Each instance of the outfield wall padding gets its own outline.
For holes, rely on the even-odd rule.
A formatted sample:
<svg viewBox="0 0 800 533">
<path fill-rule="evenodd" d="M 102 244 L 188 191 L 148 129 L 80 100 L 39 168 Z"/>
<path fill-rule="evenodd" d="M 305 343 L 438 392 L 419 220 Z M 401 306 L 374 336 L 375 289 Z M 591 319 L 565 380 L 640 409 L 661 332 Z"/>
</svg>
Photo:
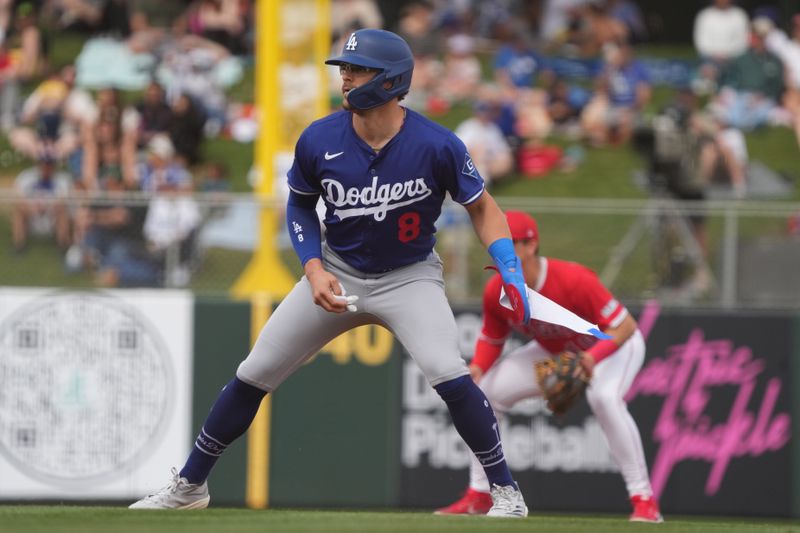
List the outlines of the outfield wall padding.
<svg viewBox="0 0 800 533">
<path fill-rule="evenodd" d="M 798 402 L 795 384 L 800 354 L 800 319 L 788 312 L 708 311 L 661 309 L 655 303 L 633 311 L 646 330 L 647 358 L 628 395 L 630 410 L 639 426 L 655 490 L 666 513 L 765 516 L 798 516 L 798 447 L 791 421 Z M 270 505 L 281 507 L 399 507 L 431 509 L 455 499 L 466 486 L 468 452 L 453 429 L 443 404 L 396 340 L 379 328 L 367 328 L 367 332 L 351 332 L 328 347 L 287 381 L 274 393 L 270 445 Z M 600 429 L 584 402 L 562 420 L 551 417 L 538 399 L 519 404 L 502 428 L 507 457 L 532 509 L 548 511 L 628 512 L 627 496 Z M 226 323 L 209 303 L 197 306 L 195 422 L 201 421 L 221 383 L 230 378 L 247 344 L 247 304 L 227 304 L 219 307 Z M 242 504 L 244 480 L 243 451 L 231 448 L 212 478 L 212 492 L 219 503 Z M 479 308 L 456 308 L 462 350 L 468 354 L 480 327 Z"/>
</svg>

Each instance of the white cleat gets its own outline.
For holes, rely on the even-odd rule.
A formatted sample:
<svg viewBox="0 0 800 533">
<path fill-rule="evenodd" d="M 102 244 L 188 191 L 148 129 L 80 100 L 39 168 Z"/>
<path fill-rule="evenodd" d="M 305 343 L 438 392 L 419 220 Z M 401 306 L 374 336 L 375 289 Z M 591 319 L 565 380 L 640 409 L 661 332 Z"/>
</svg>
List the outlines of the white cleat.
<svg viewBox="0 0 800 533">
<path fill-rule="evenodd" d="M 514 485 L 503 486 L 493 485 L 491 489 L 491 497 L 494 504 L 485 516 L 507 518 L 525 518 L 528 514 L 528 509 L 524 501 L 521 491 Z"/>
<path fill-rule="evenodd" d="M 180 477 L 179 473 L 174 466 L 171 470 L 172 479 L 170 483 L 155 493 L 149 495 L 130 505 L 128 509 L 145 510 L 155 510 L 174 509 L 181 510 L 208 508 L 210 498 L 206 481 L 200 484 L 190 484 L 186 478 Z"/>
</svg>

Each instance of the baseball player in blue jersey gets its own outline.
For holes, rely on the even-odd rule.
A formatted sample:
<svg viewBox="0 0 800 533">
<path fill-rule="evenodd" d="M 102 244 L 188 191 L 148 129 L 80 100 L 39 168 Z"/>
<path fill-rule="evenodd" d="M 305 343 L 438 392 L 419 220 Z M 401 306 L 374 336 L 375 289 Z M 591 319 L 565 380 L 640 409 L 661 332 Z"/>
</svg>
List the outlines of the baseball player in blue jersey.
<svg viewBox="0 0 800 533">
<path fill-rule="evenodd" d="M 169 485 L 130 506 L 136 509 L 204 508 L 210 502 L 206 479 L 216 461 L 230 443 L 247 430 L 263 398 L 331 340 L 345 331 L 366 324 L 379 324 L 392 331 L 421 368 L 430 383 L 448 406 L 455 427 L 480 461 L 490 482 L 493 505 L 489 516 L 525 517 L 528 510 L 506 464 L 495 417 L 484 394 L 473 382 L 458 349 L 456 323 L 445 296 L 441 261 L 433 249 L 435 224 L 447 193 L 466 208 L 477 234 L 492 257 L 515 304 L 515 319 L 526 322 L 530 318 L 520 260 L 515 254 L 505 216 L 488 192 L 463 143 L 451 132 L 399 104 L 410 86 L 414 62 L 406 41 L 389 31 L 365 28 L 352 34 L 339 56 L 326 62 L 340 67 L 345 109 L 313 123 L 299 137 L 289 178 L 290 194 L 287 207 L 287 227 L 306 274 L 270 316 L 253 348 L 219 396 L 199 434 L 184 468 L 173 471 Z M 326 205 L 324 243 L 315 207 L 320 196 Z"/>
</svg>

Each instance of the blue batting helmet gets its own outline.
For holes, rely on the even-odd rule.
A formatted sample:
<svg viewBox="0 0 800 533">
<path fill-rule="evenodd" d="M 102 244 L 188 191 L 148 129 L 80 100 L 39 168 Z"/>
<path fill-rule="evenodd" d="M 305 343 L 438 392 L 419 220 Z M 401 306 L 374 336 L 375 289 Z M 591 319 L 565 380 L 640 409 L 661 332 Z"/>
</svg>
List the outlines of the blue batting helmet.
<svg viewBox="0 0 800 533">
<path fill-rule="evenodd" d="M 341 55 L 327 60 L 325 64 L 340 65 L 344 63 L 381 70 L 373 79 L 348 93 L 347 100 L 356 109 L 371 109 L 407 93 L 410 87 L 414 63 L 412 52 L 403 38 L 389 31 L 378 29 L 361 29 L 351 34 L 344 46 Z M 383 86 L 387 80 L 393 85 L 387 90 Z"/>
</svg>

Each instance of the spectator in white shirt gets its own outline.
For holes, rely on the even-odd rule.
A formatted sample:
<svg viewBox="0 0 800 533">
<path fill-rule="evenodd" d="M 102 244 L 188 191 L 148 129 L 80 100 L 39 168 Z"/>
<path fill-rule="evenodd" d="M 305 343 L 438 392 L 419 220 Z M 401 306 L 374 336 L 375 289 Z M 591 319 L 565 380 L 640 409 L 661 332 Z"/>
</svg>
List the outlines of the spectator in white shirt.
<svg viewBox="0 0 800 533">
<path fill-rule="evenodd" d="M 744 53 L 748 47 L 749 21 L 747 14 L 742 8 L 734 5 L 732 0 L 714 0 L 712 5 L 703 9 L 697 14 L 694 24 L 694 45 L 701 57 L 715 61 L 727 60 Z"/>
<path fill-rule="evenodd" d="M 481 80 L 481 66 L 480 61 L 474 51 L 475 42 L 473 37 L 463 33 L 458 33 L 448 38 L 446 42 L 446 51 L 443 61 L 442 77 L 438 85 L 437 92 L 446 100 L 450 102 L 463 100 L 472 97 L 475 93 Z"/>
<path fill-rule="evenodd" d="M 65 199 L 69 193 L 71 180 L 69 174 L 57 170 L 56 162 L 52 154 L 40 154 L 37 166 L 22 171 L 15 180 L 14 187 L 20 199 L 13 205 L 11 221 L 12 241 L 15 253 L 21 253 L 27 248 L 28 236 L 31 231 L 37 234 L 52 233 L 58 245 L 63 251 L 70 245 L 70 221 Z"/>
<path fill-rule="evenodd" d="M 786 84 L 786 89 L 783 96 L 783 106 L 790 114 L 797 141 L 800 146 L 800 13 L 793 15 L 791 22 L 791 37 L 776 27 L 769 17 L 757 17 L 752 24 L 755 32 L 765 37 L 765 45 L 768 50 L 780 58 L 784 65 L 786 70 L 785 80 Z"/>
<path fill-rule="evenodd" d="M 455 133 L 464 143 L 472 157 L 474 164 L 487 183 L 487 185 L 503 178 L 513 169 L 513 158 L 511 149 L 502 132 L 492 119 L 499 112 L 497 105 L 487 100 L 477 100 L 473 108 L 473 117 L 464 121 L 456 128 Z"/>
<path fill-rule="evenodd" d="M 747 13 L 740 7 L 733 5 L 733 0 L 713 0 L 713 4 L 701 10 L 697 15 L 694 22 L 693 41 L 696 49 L 703 61 L 701 65 L 698 78 L 692 82 L 696 92 L 707 94 L 713 93 L 716 89 L 716 81 L 719 74 L 726 62 L 744 53 L 748 49 L 749 27 L 749 19 Z"/>
</svg>

